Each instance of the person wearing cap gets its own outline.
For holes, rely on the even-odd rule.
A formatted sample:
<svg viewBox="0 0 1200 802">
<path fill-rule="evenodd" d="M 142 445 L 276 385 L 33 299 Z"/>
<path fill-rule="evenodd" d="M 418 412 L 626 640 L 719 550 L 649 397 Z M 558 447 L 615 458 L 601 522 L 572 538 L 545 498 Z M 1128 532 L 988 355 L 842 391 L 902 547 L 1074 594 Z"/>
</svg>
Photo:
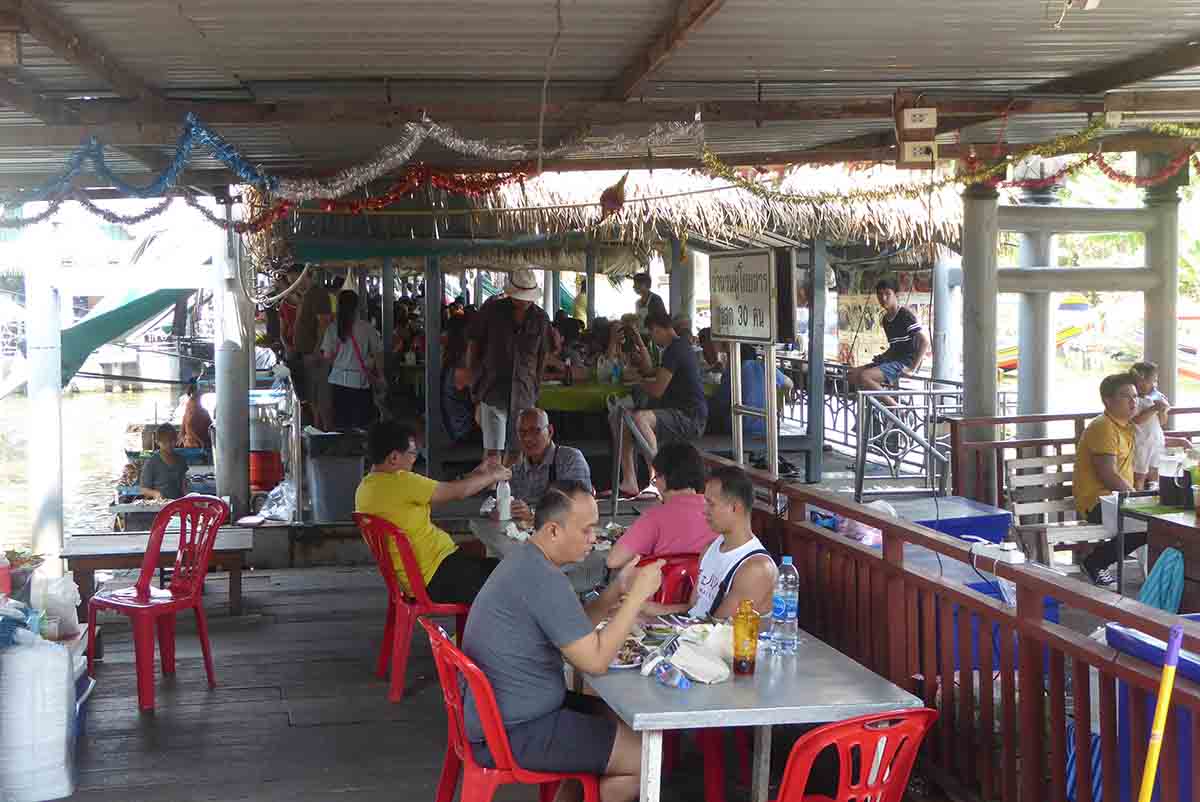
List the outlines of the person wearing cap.
<svg viewBox="0 0 1200 802">
<path fill-rule="evenodd" d="M 535 304 L 542 297 L 533 269 L 525 267 L 513 271 L 507 278 L 503 295 L 488 300 L 471 320 L 468 330 L 467 366 L 473 377 L 472 395 L 479 405 L 478 413 L 485 454 L 489 459 L 501 459 L 506 451 L 516 451 L 515 422 L 520 411 L 535 407 L 549 349 L 550 322 L 545 312 Z"/>
</svg>

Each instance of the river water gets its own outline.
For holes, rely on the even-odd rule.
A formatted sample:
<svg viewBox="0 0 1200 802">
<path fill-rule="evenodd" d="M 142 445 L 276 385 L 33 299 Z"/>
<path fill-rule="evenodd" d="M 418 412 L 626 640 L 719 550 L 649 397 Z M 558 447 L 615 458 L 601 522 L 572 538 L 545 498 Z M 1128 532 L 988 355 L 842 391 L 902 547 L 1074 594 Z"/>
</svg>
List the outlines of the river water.
<svg viewBox="0 0 1200 802">
<path fill-rule="evenodd" d="M 65 395 L 62 401 L 63 421 L 64 521 L 66 532 L 103 532 L 111 530 L 112 517 L 107 508 L 124 463 L 125 430 L 128 424 L 168 419 L 173 407 L 171 391 L 148 391 L 139 393 L 80 393 Z M 30 431 L 29 402 L 25 396 L 14 395 L 0 400 L 0 545 L 9 548 L 30 548 L 32 509 L 27 479 L 27 450 L 38 445 L 38 435 Z"/>
</svg>

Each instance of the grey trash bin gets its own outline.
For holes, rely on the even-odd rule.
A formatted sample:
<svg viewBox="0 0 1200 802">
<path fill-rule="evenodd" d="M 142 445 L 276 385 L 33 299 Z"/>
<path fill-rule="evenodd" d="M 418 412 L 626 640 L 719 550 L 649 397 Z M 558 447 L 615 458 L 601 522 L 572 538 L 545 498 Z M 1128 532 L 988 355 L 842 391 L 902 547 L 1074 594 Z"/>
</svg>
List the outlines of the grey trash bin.
<svg viewBox="0 0 1200 802">
<path fill-rule="evenodd" d="M 306 489 L 312 504 L 313 520 L 318 523 L 349 522 L 354 511 L 354 494 L 365 472 L 366 451 L 365 436 L 360 433 L 341 433 L 315 434 L 305 433 L 304 438 Z"/>
</svg>

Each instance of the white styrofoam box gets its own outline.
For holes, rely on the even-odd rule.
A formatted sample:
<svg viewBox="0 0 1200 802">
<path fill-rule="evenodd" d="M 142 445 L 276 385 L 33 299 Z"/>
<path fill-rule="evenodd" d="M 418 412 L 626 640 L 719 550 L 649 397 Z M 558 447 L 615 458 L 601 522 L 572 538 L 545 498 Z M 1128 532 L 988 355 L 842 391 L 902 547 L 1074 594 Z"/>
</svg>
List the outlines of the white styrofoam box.
<svg viewBox="0 0 1200 802">
<path fill-rule="evenodd" d="M 0 802 L 39 802 L 70 796 L 73 792 L 73 765 L 76 704 L 72 657 L 67 647 L 39 639 L 35 644 L 0 650 Z"/>
<path fill-rule="evenodd" d="M 1115 494 L 1100 497 L 1103 524 L 1108 531 L 1114 535 L 1117 533 L 1116 498 Z M 1123 529 L 1126 533 L 1135 533 L 1144 532 L 1148 529 L 1146 523 L 1124 516 Z M 1129 506 L 1128 500 L 1125 506 Z"/>
</svg>

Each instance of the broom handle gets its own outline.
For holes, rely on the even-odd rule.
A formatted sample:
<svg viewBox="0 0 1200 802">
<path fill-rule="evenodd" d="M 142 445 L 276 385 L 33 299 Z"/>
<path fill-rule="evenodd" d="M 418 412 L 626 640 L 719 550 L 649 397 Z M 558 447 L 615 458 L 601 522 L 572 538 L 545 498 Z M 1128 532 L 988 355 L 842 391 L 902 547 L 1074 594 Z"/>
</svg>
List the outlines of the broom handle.
<svg viewBox="0 0 1200 802">
<path fill-rule="evenodd" d="M 1141 785 L 1138 802 L 1151 802 L 1166 721 L 1168 715 L 1183 634 L 1180 625 L 1170 627 L 1166 656 L 1163 668 Z"/>
</svg>

